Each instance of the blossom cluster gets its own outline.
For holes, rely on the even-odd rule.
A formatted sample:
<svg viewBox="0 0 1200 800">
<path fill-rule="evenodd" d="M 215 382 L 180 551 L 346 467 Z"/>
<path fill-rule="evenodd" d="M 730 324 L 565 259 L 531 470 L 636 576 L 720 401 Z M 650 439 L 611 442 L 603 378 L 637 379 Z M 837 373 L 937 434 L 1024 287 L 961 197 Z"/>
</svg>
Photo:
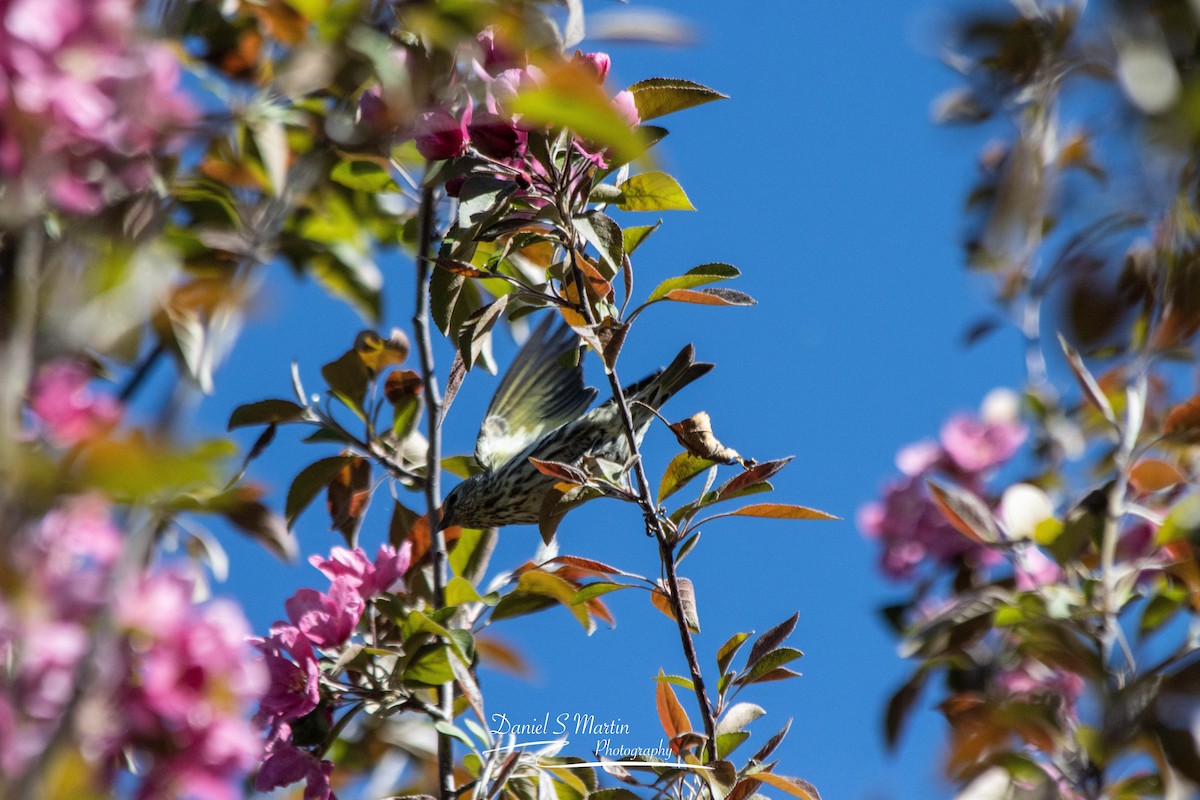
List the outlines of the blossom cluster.
<svg viewBox="0 0 1200 800">
<path fill-rule="evenodd" d="M 50 748 L 59 727 L 69 726 L 77 756 L 87 763 L 93 791 L 104 793 L 118 780 L 121 766 L 132 762 L 137 768 L 137 798 L 197 798 L 201 800 L 232 800 L 239 795 L 236 782 L 255 765 L 263 745 L 247 711 L 266 689 L 267 671 L 249 644 L 249 627 L 240 609 L 230 601 L 216 600 L 200 606 L 193 602 L 196 586 L 190 577 L 167 571 L 126 578 L 119 566 L 124 538 L 111 518 L 108 502 L 96 494 L 68 497 L 39 520 L 13 533 L 9 574 L 0 589 L 0 657 L 6 666 L 0 674 L 0 773 L 14 778 L 39 767 L 39 759 L 65 755 Z"/>
<path fill-rule="evenodd" d="M 451 99 L 420 110 L 410 131 L 419 154 L 430 160 L 454 159 L 470 151 L 504 169 L 501 174 L 522 175 L 525 183 L 544 175 L 544 168 L 526 152 L 529 134 L 538 128 L 513 110 L 513 101 L 519 93 L 536 89 L 547 84 L 546 72 L 523 55 L 510 51 L 492 29 L 479 34 L 471 72 L 472 86 L 460 85 L 452 87 Z M 610 71 L 611 59 L 601 52 L 580 53 L 565 67 L 602 85 Z M 360 98 L 360 116 L 368 122 L 382 123 L 400 116 L 388 110 L 381 87 L 373 87 Z M 621 91 L 612 98 L 613 109 L 633 128 L 641 121 L 632 95 L 629 91 Z M 577 137 L 573 143 L 574 150 L 599 169 L 607 166 L 608 157 L 603 148 L 595 147 Z M 448 186 L 452 192 L 462 184 L 460 177 Z"/>
<path fill-rule="evenodd" d="M 147 188 L 155 173 L 154 158 L 171 136 L 195 116 L 179 86 L 179 64 L 167 46 L 141 41 L 136 34 L 138 3 L 133 0 L 0 0 L 0 175 L 5 216 L 19 218 L 50 208 L 73 214 L 92 214 L 122 195 Z"/>
<path fill-rule="evenodd" d="M 259 641 L 271 679 L 269 687 L 261 702 L 257 719 L 268 729 L 266 754 L 254 784 L 259 791 L 268 791 L 300 781 L 306 781 L 305 800 L 325 800 L 333 797 L 329 783 L 333 764 L 321 758 L 321 741 L 312 741 L 302 731 L 311 729 L 314 715 L 324 719 L 324 729 L 333 710 L 343 699 L 340 689 L 322 682 L 321 655 L 334 655 L 350 641 L 370 601 L 393 590 L 408 570 L 411 560 L 411 543 L 405 542 L 397 549 L 388 544 L 381 545 L 373 561 L 360 549 L 333 548 L 328 559 L 313 555 L 309 562 L 331 580 L 326 592 L 303 587 L 284 603 L 289 622 L 276 622 L 268 637 Z"/>
<path fill-rule="evenodd" d="M 1012 458 L 1027 437 L 1027 428 L 1017 419 L 1017 399 L 1009 392 L 997 391 L 988 396 L 980 415 L 958 414 L 944 423 L 937 441 L 927 440 L 907 446 L 897 455 L 897 465 L 903 476 L 886 486 L 882 500 L 868 504 L 859 511 L 858 523 L 861 530 L 881 545 L 881 568 L 884 574 L 897 581 L 915 578 L 922 564 L 951 565 L 963 560 L 980 567 L 999 559 L 994 551 L 964 536 L 949 523 L 932 498 L 927 483 L 930 478 L 942 476 L 965 488 L 980 493 L 989 474 Z"/>
</svg>

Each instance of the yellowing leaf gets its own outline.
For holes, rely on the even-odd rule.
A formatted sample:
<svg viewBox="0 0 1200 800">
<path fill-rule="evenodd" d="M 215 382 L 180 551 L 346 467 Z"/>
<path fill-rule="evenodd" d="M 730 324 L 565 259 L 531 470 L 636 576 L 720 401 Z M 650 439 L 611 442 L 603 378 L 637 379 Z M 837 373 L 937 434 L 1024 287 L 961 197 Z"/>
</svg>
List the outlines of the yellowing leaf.
<svg viewBox="0 0 1200 800">
<path fill-rule="evenodd" d="M 630 211 L 696 210 L 679 184 L 672 176 L 660 171 L 650 171 L 634 175 L 618 186 L 624 198 L 617 204 L 621 210 Z"/>
<path fill-rule="evenodd" d="M 641 121 L 645 121 L 677 111 L 721 99 L 727 99 L 727 96 L 703 85 L 682 79 L 658 78 L 651 78 L 636 83 L 629 87 L 634 99 Z"/>
<path fill-rule="evenodd" d="M 785 792 L 802 800 L 820 800 L 819 792 L 813 785 L 801 779 L 785 776 L 776 775 L 772 773 L 764 772 L 753 774 L 753 778 Z"/>
</svg>

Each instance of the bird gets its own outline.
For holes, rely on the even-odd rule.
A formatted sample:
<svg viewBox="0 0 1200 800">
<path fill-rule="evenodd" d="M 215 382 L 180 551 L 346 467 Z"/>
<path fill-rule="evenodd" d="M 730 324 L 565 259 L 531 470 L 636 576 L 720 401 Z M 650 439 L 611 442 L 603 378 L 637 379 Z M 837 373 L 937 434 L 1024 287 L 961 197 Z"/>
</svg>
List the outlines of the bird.
<svg viewBox="0 0 1200 800">
<path fill-rule="evenodd" d="M 578 335 L 558 317 L 548 315 L 517 353 L 491 401 L 475 444 L 475 459 L 483 470 L 460 483 L 447 495 L 441 509 L 440 530 L 451 527 L 486 528 L 538 522 L 545 497 L 559 480 L 538 470 L 530 460 L 561 462 L 578 468 L 588 455 L 624 465 L 632 454 L 616 402 L 613 398 L 588 411 L 598 390 L 585 387 L 581 362 L 570 365 L 566 354 L 580 345 Z M 692 344 L 685 346 L 668 366 L 624 388 L 637 443 L 641 444 L 657 411 L 673 394 L 710 371 L 715 365 L 696 361 Z"/>
</svg>

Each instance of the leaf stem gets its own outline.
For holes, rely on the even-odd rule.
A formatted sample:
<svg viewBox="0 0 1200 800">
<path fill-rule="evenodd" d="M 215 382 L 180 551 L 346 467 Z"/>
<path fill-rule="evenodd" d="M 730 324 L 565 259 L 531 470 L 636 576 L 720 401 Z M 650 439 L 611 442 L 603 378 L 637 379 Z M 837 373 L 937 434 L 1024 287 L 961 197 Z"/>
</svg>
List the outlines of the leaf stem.
<svg viewBox="0 0 1200 800">
<path fill-rule="evenodd" d="M 427 437 L 428 443 L 424 489 L 431 539 L 433 598 L 434 605 L 439 608 L 444 605 L 448 570 L 447 547 L 444 532 L 440 530 L 440 488 L 441 436 L 439 427 L 441 400 L 437 384 L 430 331 L 430 258 L 433 248 L 435 195 L 433 186 L 425 186 L 422 191 L 419 213 L 418 253 L 416 260 L 416 309 L 413 319 L 414 338 L 417 345 L 427 407 Z M 452 741 L 449 735 L 439 731 L 437 735 L 437 760 L 440 800 L 455 800 Z M 449 681 L 438 686 L 438 707 L 447 720 L 453 717 L 454 683 Z"/>
</svg>

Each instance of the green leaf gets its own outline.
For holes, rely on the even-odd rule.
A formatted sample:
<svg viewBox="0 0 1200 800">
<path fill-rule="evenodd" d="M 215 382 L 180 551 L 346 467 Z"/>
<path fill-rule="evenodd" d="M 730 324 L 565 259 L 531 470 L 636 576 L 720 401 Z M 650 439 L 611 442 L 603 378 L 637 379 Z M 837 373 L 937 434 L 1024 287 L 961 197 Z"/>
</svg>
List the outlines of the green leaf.
<svg viewBox="0 0 1200 800">
<path fill-rule="evenodd" d="M 425 645 L 418 651 L 403 673 L 404 680 L 435 686 L 452 681 L 454 677 L 449 661 L 447 646 L 441 643 Z"/>
<path fill-rule="evenodd" d="M 742 644 L 752 635 L 744 632 L 735 634 L 721 646 L 716 657 L 719 671 L 723 673 L 727 671 Z"/>
<path fill-rule="evenodd" d="M 755 662 L 746 675 L 738 678 L 735 683 L 742 685 L 751 684 L 759 681 L 779 667 L 803 656 L 800 650 L 789 647 L 781 647 L 768 653 Z"/>
<path fill-rule="evenodd" d="M 601 789 L 588 794 L 586 800 L 641 800 L 640 796 L 630 790 L 618 787 L 618 788 Z"/>
<path fill-rule="evenodd" d="M 727 99 L 727 96 L 708 87 L 683 79 L 651 78 L 636 83 L 629 87 L 634 99 L 641 121 L 645 121 L 671 113 L 721 99 Z"/>
<path fill-rule="evenodd" d="M 463 363 L 468 370 L 472 368 L 487 346 L 489 333 L 501 317 L 512 295 L 505 294 L 493 302 L 481 308 L 466 319 L 458 329 L 458 347 Z"/>
<path fill-rule="evenodd" d="M 303 469 L 293 480 L 289 489 L 285 503 L 285 517 L 289 528 L 293 526 L 296 519 L 312 501 L 337 475 L 353 458 L 352 456 L 335 456 L 316 461 Z"/>
<path fill-rule="evenodd" d="M 695 210 L 682 188 L 674 178 L 662 171 L 649 171 L 632 176 L 618 187 L 625 197 L 618 205 L 621 210 L 632 211 Z"/>
<path fill-rule="evenodd" d="M 403 441 L 413 432 L 420 417 L 422 402 L 420 396 L 413 394 L 402 396 L 394 406 L 393 413 L 393 431 L 398 440 Z"/>
<path fill-rule="evenodd" d="M 483 601 L 475 588 L 470 582 L 459 576 L 454 576 L 447 584 L 445 588 L 445 603 L 449 606 L 456 606 L 472 602 L 479 602 Z"/>
<path fill-rule="evenodd" d="M 689 289 L 709 283 L 738 277 L 742 273 L 734 267 L 728 264 L 720 263 L 711 263 L 697 266 L 681 276 L 671 278 L 661 283 L 651 294 L 647 300 L 648 303 L 663 299 L 673 290 Z"/>
<path fill-rule="evenodd" d="M 665 470 L 658 491 L 658 502 L 660 503 L 685 486 L 696 476 L 715 465 L 715 462 L 684 452 L 675 456 Z"/>
<path fill-rule="evenodd" d="M 637 248 L 652 234 L 663 225 L 661 219 L 653 225 L 634 226 L 626 227 L 623 232 L 624 246 L 626 254 L 632 255 Z"/>
<path fill-rule="evenodd" d="M 601 264 L 609 269 L 601 274 L 607 279 L 612 279 L 621 268 L 624 251 L 624 241 L 622 231 L 618 224 L 602 212 L 596 209 L 574 218 L 573 222 L 576 229 L 599 253 Z"/>
<path fill-rule="evenodd" d="M 718 733 L 716 740 L 716 753 L 718 758 L 725 758 L 751 735 L 748 731 L 737 731 L 726 733 Z"/>
<path fill-rule="evenodd" d="M 356 350 L 350 349 L 344 353 L 336 360 L 326 364 L 321 368 L 321 372 L 333 394 L 360 417 L 364 415 L 363 406 L 370 377 L 369 371 Z"/>
<path fill-rule="evenodd" d="M 443 458 L 441 464 L 443 470 L 461 479 L 466 479 L 483 471 L 476 461 L 474 457 L 470 455 L 457 455 Z"/>
<path fill-rule="evenodd" d="M 389 191 L 397 191 L 398 187 L 390 174 L 378 164 L 367 160 L 350 160 L 341 162 L 331 171 L 330 178 L 335 182 L 352 189 L 373 193 Z"/>
<path fill-rule="evenodd" d="M 527 615 L 555 605 L 557 601 L 553 598 L 542 595 L 518 591 L 514 591 L 501 597 L 492 612 L 492 620 L 496 621 L 504 619 Z"/>
<path fill-rule="evenodd" d="M 461 227 L 466 228 L 483 224 L 506 203 L 508 198 L 518 189 L 513 181 L 501 179 L 491 175 L 474 174 L 467 178 L 460 190 L 458 209 L 459 213 L 458 220 Z"/>
<path fill-rule="evenodd" d="M 232 412 L 227 426 L 228 430 L 251 425 L 292 422 L 301 419 L 305 416 L 306 410 L 301 406 L 290 401 L 279 399 L 269 399 L 239 406 Z"/>
<path fill-rule="evenodd" d="M 560 577 L 551 573 L 535 570 L 523 574 L 518 580 L 518 589 L 523 592 L 553 598 L 566 607 L 587 632 L 591 633 L 594 627 L 587 609 L 582 605 L 573 605 L 576 589 L 572 584 Z"/>
<path fill-rule="evenodd" d="M 735 290 L 722 288 L 709 288 L 707 289 L 677 289 L 669 291 L 659 299 L 680 302 L 704 305 L 725 306 L 754 306 L 758 302 L 746 294 Z"/>
<path fill-rule="evenodd" d="M 592 583 L 582 587 L 575 593 L 571 601 L 571 605 L 579 605 L 593 598 L 612 592 L 624 589 L 633 588 L 631 585 L 612 582 L 607 582 L 601 581 Z"/>
</svg>

